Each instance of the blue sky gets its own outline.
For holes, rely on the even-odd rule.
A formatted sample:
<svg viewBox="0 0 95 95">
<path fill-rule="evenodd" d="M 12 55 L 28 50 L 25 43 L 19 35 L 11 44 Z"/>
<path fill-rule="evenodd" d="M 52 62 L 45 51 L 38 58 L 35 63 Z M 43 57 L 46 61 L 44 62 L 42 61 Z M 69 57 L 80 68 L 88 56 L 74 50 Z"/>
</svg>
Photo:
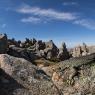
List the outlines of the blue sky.
<svg viewBox="0 0 95 95">
<path fill-rule="evenodd" d="M 14 37 L 16 39 L 24 40 L 25 37 L 32 38 L 41 39 L 47 41 L 51 39 L 52 39 L 59 47 L 62 42 L 66 42 L 68 46 L 72 47 L 73 46 L 79 44 L 80 44 L 83 42 L 88 43 L 86 44 L 91 45 L 95 43 L 95 4 L 95 0 L 0 0 L 0 32 L 3 33 L 7 33 L 10 38 Z"/>
</svg>

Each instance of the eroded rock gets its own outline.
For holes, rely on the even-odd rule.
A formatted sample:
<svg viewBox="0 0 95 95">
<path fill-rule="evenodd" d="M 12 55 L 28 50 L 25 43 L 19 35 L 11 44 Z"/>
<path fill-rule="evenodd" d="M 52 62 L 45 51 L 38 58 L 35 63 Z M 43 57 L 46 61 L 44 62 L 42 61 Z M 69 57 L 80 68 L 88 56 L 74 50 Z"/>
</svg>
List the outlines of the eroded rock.
<svg viewBox="0 0 95 95">
<path fill-rule="evenodd" d="M 5 34 L 0 34 L 0 54 L 6 53 L 8 48 L 7 37 L 7 35 Z"/>
<path fill-rule="evenodd" d="M 1 85 L 0 83 L 0 92 L 2 92 L 2 94 L 0 95 L 5 95 L 3 94 L 10 95 L 60 95 L 59 91 L 58 90 L 50 80 L 49 76 L 46 75 L 45 72 L 40 69 L 24 59 L 20 58 L 13 57 L 8 55 L 3 54 L 1 55 L 0 56 L 0 67 L 3 71 L 1 75 L 0 73 L 0 78 L 3 75 L 4 78 L 8 80 L 9 80 L 9 81 L 8 85 L 7 83 L 0 82 L 3 84 Z M 6 74 L 8 75 L 6 78 Z"/>
</svg>

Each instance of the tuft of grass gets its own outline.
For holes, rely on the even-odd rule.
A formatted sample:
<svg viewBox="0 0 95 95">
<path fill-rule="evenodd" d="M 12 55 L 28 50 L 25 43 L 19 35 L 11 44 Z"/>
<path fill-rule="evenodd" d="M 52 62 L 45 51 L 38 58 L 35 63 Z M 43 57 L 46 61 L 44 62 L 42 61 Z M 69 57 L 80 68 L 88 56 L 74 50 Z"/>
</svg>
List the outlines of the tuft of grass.
<svg viewBox="0 0 95 95">
<path fill-rule="evenodd" d="M 36 65 L 40 65 L 41 64 L 45 66 L 49 66 L 57 64 L 57 62 L 49 61 L 51 60 L 41 59 L 37 59 L 39 60 L 34 60 L 33 64 L 34 63 Z"/>
</svg>

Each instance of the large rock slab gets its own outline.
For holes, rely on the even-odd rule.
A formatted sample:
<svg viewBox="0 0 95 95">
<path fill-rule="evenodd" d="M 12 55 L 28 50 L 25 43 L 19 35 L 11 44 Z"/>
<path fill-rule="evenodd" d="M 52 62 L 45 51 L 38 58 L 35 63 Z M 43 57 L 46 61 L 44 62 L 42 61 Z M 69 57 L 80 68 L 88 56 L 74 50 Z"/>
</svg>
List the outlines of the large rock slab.
<svg viewBox="0 0 95 95">
<path fill-rule="evenodd" d="M 34 60 L 39 58 L 40 57 L 35 54 L 37 53 L 34 53 L 29 50 L 25 48 L 16 47 L 15 45 L 11 45 L 10 44 L 9 49 L 7 53 L 12 56 L 20 58 L 23 58 L 31 62 L 34 61 Z"/>
<path fill-rule="evenodd" d="M 61 95 L 60 92 L 50 79 L 51 78 L 44 73 L 46 72 L 44 72 L 37 67 L 35 66 L 31 63 L 22 58 L 19 58 L 13 57 L 9 55 L 5 54 L 1 54 L 0 57 L 0 83 L 1 81 L 0 88 L 0 93 L 1 93 L 0 95 Z"/>
<path fill-rule="evenodd" d="M 95 80 L 95 54 L 90 54 L 92 55 L 89 55 L 77 58 L 72 58 L 69 60 L 64 61 L 60 62 L 59 63 L 52 66 L 46 67 L 41 68 L 50 76 L 52 77 L 53 84 L 54 83 L 57 87 L 57 88 L 61 90 L 64 95 L 95 95 L 95 82 L 94 84 Z"/>
<path fill-rule="evenodd" d="M 59 63 L 52 66 L 46 67 L 41 68 L 41 69 L 34 65 L 30 62 L 22 58 L 13 57 L 9 55 L 5 54 L 1 54 L 0 57 L 0 95 L 95 95 L 95 61 L 89 61 L 92 57 L 92 55 L 82 57 L 78 58 L 73 58 L 69 60 L 63 61 Z M 73 74 L 74 76 L 72 81 L 69 79 Z M 77 72 L 75 75 L 75 71 Z M 95 57 L 94 55 L 93 59 Z"/>
</svg>

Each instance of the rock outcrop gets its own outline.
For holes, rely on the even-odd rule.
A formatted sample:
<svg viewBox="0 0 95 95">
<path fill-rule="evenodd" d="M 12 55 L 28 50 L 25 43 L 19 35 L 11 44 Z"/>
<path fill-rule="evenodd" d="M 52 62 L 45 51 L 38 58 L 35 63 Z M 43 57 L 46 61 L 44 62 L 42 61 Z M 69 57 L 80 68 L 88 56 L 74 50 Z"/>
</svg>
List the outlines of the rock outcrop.
<svg viewBox="0 0 95 95">
<path fill-rule="evenodd" d="M 26 40 L 20 43 L 20 47 L 23 48 L 28 48 L 34 45 L 35 45 L 35 44 L 37 41 L 35 38 L 31 39 L 26 38 Z"/>
<path fill-rule="evenodd" d="M 62 46 L 59 50 L 59 52 L 57 58 L 62 61 L 63 60 L 69 59 L 70 57 L 69 53 L 66 47 L 66 44 L 64 43 L 62 43 Z"/>
<path fill-rule="evenodd" d="M 46 54 L 46 58 L 48 59 L 52 59 L 57 58 L 58 50 L 58 49 L 55 44 L 54 44 L 52 40 L 50 40 L 50 41 L 45 43 L 45 47 L 44 51 Z"/>
<path fill-rule="evenodd" d="M 26 38 L 25 42 L 17 41 L 14 39 L 8 39 L 6 34 L 4 35 L 0 35 L 0 95 L 95 95 L 95 47 L 88 47 L 84 42 L 82 46 L 78 46 L 69 50 L 66 48 L 66 44 L 64 43 L 63 43 L 61 48 L 58 49 L 56 45 L 55 45 L 51 39 L 49 42 L 43 42 L 42 40 L 30 39 Z"/>
<path fill-rule="evenodd" d="M 13 37 L 12 39 L 8 39 L 8 46 L 13 45 L 17 46 L 15 47 L 20 47 L 21 41 L 19 40 L 20 41 L 16 41 Z"/>
<path fill-rule="evenodd" d="M 82 56 L 82 50 L 80 45 L 78 46 L 73 49 L 73 53 L 72 56 L 74 57 L 78 57 Z"/>
<path fill-rule="evenodd" d="M 73 51 L 72 56 L 75 57 L 85 56 L 89 54 L 89 49 L 85 43 L 84 42 L 82 46 L 80 46 L 80 45 L 74 48 Z M 93 51 L 93 53 L 94 53 L 94 52 Z"/>
<path fill-rule="evenodd" d="M 61 48 L 57 48 L 57 47 L 52 40 L 48 41 L 49 42 L 44 42 L 41 40 L 36 40 L 35 38 L 31 39 L 26 38 L 26 40 L 22 42 L 23 41 L 18 40 L 17 42 L 13 37 L 12 39 L 8 39 L 6 34 L 1 34 L 0 37 L 0 53 L 3 54 L 7 53 L 8 54 L 13 56 L 25 58 L 27 60 L 31 61 L 31 62 L 35 60 L 35 59 L 44 58 L 51 61 L 56 61 L 56 62 L 68 59 L 72 57 L 76 57 L 85 56 L 95 52 L 95 47 L 93 46 L 89 47 L 91 46 L 87 46 L 84 42 L 82 46 L 79 46 L 81 45 L 74 47 L 76 48 L 68 49 L 67 50 L 66 45 L 67 44 L 63 43 Z"/>
<path fill-rule="evenodd" d="M 89 61 L 92 57 L 94 58 L 95 56 L 92 55 L 90 56 L 78 58 L 74 58 L 66 61 L 61 62 L 52 66 L 47 67 L 47 69 L 44 68 L 44 67 L 41 69 L 34 65 L 28 61 L 22 58 L 13 57 L 9 55 L 5 54 L 1 54 L 0 57 L 0 95 L 94 95 L 95 93 L 95 61 Z M 70 79 L 73 78 L 73 80 L 71 82 Z M 86 63 L 85 64 L 85 65 L 82 64 Z M 87 63 L 88 62 L 90 63 Z M 79 64 L 81 65 L 78 65 Z M 74 67 L 75 66 L 77 67 Z M 65 68 L 66 67 L 68 68 Z M 73 67 L 75 68 L 72 68 Z M 72 76 L 73 74 L 73 77 Z"/>
<path fill-rule="evenodd" d="M 8 44 L 7 41 L 8 43 L 7 39 L 7 35 L 5 34 L 0 34 L 0 54 L 6 53 L 8 48 Z"/>
<path fill-rule="evenodd" d="M 43 58 L 53 61 L 57 61 L 55 60 L 59 61 L 64 60 L 69 58 L 69 54 L 65 44 L 63 45 L 61 49 L 58 49 L 56 45 L 54 44 L 52 40 L 51 40 L 47 42 L 43 42 L 42 40 L 38 40 L 38 42 L 35 38 L 31 39 L 26 38 L 26 40 L 22 42 L 19 40 L 20 41 L 16 41 L 14 38 L 10 39 L 7 38 L 7 35 L 5 35 L 1 34 L 0 37 L 0 53 L 3 54 L 7 53 L 7 54 L 18 57 L 24 58 L 29 61 L 33 61 L 38 58 Z"/>
<path fill-rule="evenodd" d="M 89 52 L 89 54 L 95 53 L 95 46 L 88 46 L 87 48 Z"/>
<path fill-rule="evenodd" d="M 54 83 L 60 90 L 63 94 L 64 95 L 94 95 L 95 93 L 95 83 L 94 85 L 95 77 L 94 79 L 95 75 L 95 54 L 91 54 L 93 55 L 90 55 L 82 57 L 76 58 L 72 58 L 72 59 L 61 62 L 52 66 L 50 66 L 46 68 L 42 68 L 46 73 L 52 77 L 52 80 Z"/>
<path fill-rule="evenodd" d="M 84 56 L 88 55 L 89 50 L 88 49 L 86 44 L 84 43 L 83 42 L 82 49 L 82 56 Z"/>
<path fill-rule="evenodd" d="M 20 58 L 13 57 L 5 54 L 1 54 L 3 55 L 0 55 L 0 81 L 1 79 L 0 84 L 0 95 L 61 95 L 59 91 L 50 79 L 49 76 L 46 75 L 45 72 L 40 69 L 24 59 Z"/>
<path fill-rule="evenodd" d="M 31 62 L 34 61 L 34 60 L 39 58 L 39 56 L 38 56 L 32 52 L 28 50 L 25 48 L 20 48 L 13 45 L 10 45 L 9 48 L 8 52 L 7 52 L 9 55 L 21 58 L 23 58 Z"/>
</svg>

